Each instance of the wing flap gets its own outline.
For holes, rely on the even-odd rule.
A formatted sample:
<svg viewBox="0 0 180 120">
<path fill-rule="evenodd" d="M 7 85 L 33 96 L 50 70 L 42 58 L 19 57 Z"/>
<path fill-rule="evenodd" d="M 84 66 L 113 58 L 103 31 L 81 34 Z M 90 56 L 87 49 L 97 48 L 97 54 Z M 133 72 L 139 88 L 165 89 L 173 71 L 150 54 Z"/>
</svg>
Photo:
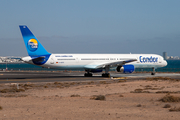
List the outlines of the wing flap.
<svg viewBox="0 0 180 120">
<path fill-rule="evenodd" d="M 111 67 L 109 68 L 118 66 L 123 65 L 124 65 L 124 64 L 132 62 L 137 61 L 137 59 L 128 59 L 130 60 L 120 61 L 113 62 L 99 63 L 92 63 L 85 66 L 85 68 L 90 69 L 102 69 L 106 67 L 107 66 Z"/>
</svg>

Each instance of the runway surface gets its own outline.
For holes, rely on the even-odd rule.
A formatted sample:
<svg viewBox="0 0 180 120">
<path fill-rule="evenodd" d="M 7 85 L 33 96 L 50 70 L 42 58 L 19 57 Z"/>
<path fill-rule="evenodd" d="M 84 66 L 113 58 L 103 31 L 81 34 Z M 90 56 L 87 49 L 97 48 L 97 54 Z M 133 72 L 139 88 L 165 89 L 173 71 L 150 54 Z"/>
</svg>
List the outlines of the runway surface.
<svg viewBox="0 0 180 120">
<path fill-rule="evenodd" d="M 109 80 L 113 78 L 119 78 L 124 79 L 122 78 L 131 79 L 141 79 L 149 77 L 168 77 L 180 79 L 180 74 L 178 73 L 156 73 L 156 75 L 150 75 L 150 73 L 139 73 L 127 74 L 111 73 L 111 77 L 109 78 L 107 78 L 101 77 L 101 73 L 97 74 L 94 74 L 93 77 L 84 77 L 84 72 L 47 72 L 20 72 L 22 71 L 17 72 L 13 72 L 5 71 L 7 72 L 1 71 L 0 74 L 0 83 L 17 83 L 34 82 L 45 82 L 66 81 L 90 81 L 105 80 Z"/>
</svg>

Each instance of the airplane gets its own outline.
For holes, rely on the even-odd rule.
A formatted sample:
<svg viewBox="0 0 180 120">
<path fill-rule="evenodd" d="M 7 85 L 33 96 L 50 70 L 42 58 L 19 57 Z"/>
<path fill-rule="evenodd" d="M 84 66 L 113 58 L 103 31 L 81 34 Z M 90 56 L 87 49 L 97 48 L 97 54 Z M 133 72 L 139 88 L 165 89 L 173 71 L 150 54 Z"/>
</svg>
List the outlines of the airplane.
<svg viewBox="0 0 180 120">
<path fill-rule="evenodd" d="M 78 70 L 82 69 L 86 71 L 85 72 L 84 76 L 87 77 L 92 77 L 93 73 L 106 71 L 102 73 L 102 77 L 110 77 L 110 75 L 109 70 L 112 68 L 116 68 L 117 73 L 118 72 L 125 73 L 132 73 L 135 69 L 136 68 L 152 68 L 153 71 L 152 71 L 151 75 L 155 75 L 155 69 L 157 68 L 166 66 L 167 64 L 166 60 L 164 60 L 162 56 L 155 54 L 53 54 L 48 52 L 42 45 L 39 41 L 33 34 L 26 25 L 19 25 L 20 29 L 29 56 L 20 59 L 26 63 L 27 63 L 43 67 L 43 68 L 47 68 L 63 70 Z"/>
</svg>

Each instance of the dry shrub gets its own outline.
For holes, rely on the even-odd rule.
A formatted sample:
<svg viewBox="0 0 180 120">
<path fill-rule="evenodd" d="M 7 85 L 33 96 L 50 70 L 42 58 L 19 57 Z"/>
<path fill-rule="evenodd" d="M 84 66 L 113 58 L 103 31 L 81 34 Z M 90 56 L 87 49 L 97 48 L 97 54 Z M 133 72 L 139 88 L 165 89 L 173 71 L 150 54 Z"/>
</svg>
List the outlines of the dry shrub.
<svg viewBox="0 0 180 120">
<path fill-rule="evenodd" d="M 70 85 L 75 85 L 76 83 L 75 82 L 71 82 Z"/>
<path fill-rule="evenodd" d="M 81 82 L 77 82 L 78 85 L 83 84 Z"/>
<path fill-rule="evenodd" d="M 48 88 L 49 87 L 45 85 L 44 88 Z"/>
<path fill-rule="evenodd" d="M 156 80 L 154 81 L 161 80 L 165 80 L 176 81 L 180 81 L 179 79 L 175 79 L 167 77 L 150 77 L 146 78 L 146 80 L 150 80 L 151 81 Z"/>
<path fill-rule="evenodd" d="M 27 97 L 29 95 L 19 95 L 16 97 Z"/>
<path fill-rule="evenodd" d="M 60 84 L 58 82 L 54 82 L 55 85 Z"/>
<path fill-rule="evenodd" d="M 79 97 L 81 96 L 77 94 L 75 95 L 71 95 L 71 97 Z"/>
<path fill-rule="evenodd" d="M 62 84 L 61 85 L 65 87 L 70 87 L 71 85 L 71 84 L 67 82 Z"/>
<path fill-rule="evenodd" d="M 36 85 L 32 84 L 24 84 L 23 87 L 34 87 Z"/>
<path fill-rule="evenodd" d="M 142 89 L 136 89 L 133 91 L 138 92 L 142 92 L 144 90 Z"/>
<path fill-rule="evenodd" d="M 123 84 L 120 86 L 127 86 L 127 84 Z"/>
<path fill-rule="evenodd" d="M 149 88 L 153 86 L 148 85 L 144 86 L 147 88 L 148 87 Z"/>
<path fill-rule="evenodd" d="M 24 88 L 26 90 L 30 89 L 36 85 L 33 84 L 20 84 L 22 85 L 18 85 Z"/>
<path fill-rule="evenodd" d="M 118 80 L 118 82 L 126 82 L 126 80 Z"/>
<path fill-rule="evenodd" d="M 55 87 L 59 88 L 65 88 L 63 86 L 59 85 Z"/>
<path fill-rule="evenodd" d="M 137 105 L 135 106 L 137 107 L 141 107 L 143 105 L 139 104 Z"/>
<path fill-rule="evenodd" d="M 64 83 L 58 82 L 54 82 L 55 85 L 59 85 L 56 87 L 62 88 L 66 87 L 70 87 L 71 85 L 75 85 L 76 83 L 75 82 L 69 83 L 68 82 Z"/>
<path fill-rule="evenodd" d="M 90 81 L 92 82 L 87 82 L 87 84 L 94 84 L 94 81 Z"/>
<path fill-rule="evenodd" d="M 180 91 L 158 91 L 155 93 L 168 93 L 168 94 L 172 93 L 176 94 L 174 93 L 180 93 Z"/>
<path fill-rule="evenodd" d="M 55 85 L 63 85 L 63 83 L 59 82 L 54 82 Z"/>
<path fill-rule="evenodd" d="M 134 91 L 130 91 L 130 93 L 151 93 L 148 91 L 143 91 L 143 89 L 135 89 Z"/>
<path fill-rule="evenodd" d="M 170 91 L 158 91 L 155 93 L 170 93 Z"/>
<path fill-rule="evenodd" d="M 107 84 L 107 82 L 105 81 L 101 81 L 98 83 L 103 84 Z"/>
<path fill-rule="evenodd" d="M 119 95 L 119 97 L 125 97 L 123 95 Z"/>
<path fill-rule="evenodd" d="M 22 89 L 12 88 L 9 89 L 6 89 L 0 90 L 1 94 L 2 93 L 15 92 L 24 92 L 26 90 Z"/>
<path fill-rule="evenodd" d="M 10 95 L 6 95 L 3 97 L 27 97 L 29 95 L 17 95 L 13 94 L 13 96 L 11 93 Z"/>
<path fill-rule="evenodd" d="M 141 92 L 144 93 L 150 93 L 152 92 L 146 91 Z"/>
<path fill-rule="evenodd" d="M 132 92 L 135 93 L 142 93 L 143 91 L 143 89 L 136 89 Z"/>
<path fill-rule="evenodd" d="M 170 108 L 172 106 L 169 104 L 165 104 L 163 108 Z"/>
<path fill-rule="evenodd" d="M 143 90 L 161 90 L 165 88 L 164 86 L 160 88 L 157 88 L 147 87 Z"/>
<path fill-rule="evenodd" d="M 69 86 L 71 85 L 68 84 L 64 85 L 64 87 L 71 87 Z"/>
<path fill-rule="evenodd" d="M 178 97 L 170 95 L 168 95 L 164 96 L 164 97 L 160 99 L 160 101 L 165 102 L 180 102 L 180 97 Z"/>
<path fill-rule="evenodd" d="M 0 110 L 4 109 L 2 108 L 4 107 L 0 106 Z"/>
<path fill-rule="evenodd" d="M 12 92 L 24 92 L 25 90 L 24 89 L 20 89 L 14 88 L 14 91 Z"/>
<path fill-rule="evenodd" d="M 54 82 L 55 85 L 60 85 L 58 84 L 63 85 L 63 83 L 59 82 Z"/>
<path fill-rule="evenodd" d="M 94 100 L 98 100 L 105 101 L 106 99 L 107 98 L 103 95 L 95 95 L 90 98 L 90 99 Z"/>
<path fill-rule="evenodd" d="M 46 85 L 50 86 L 52 84 L 48 83 Z"/>
<path fill-rule="evenodd" d="M 7 89 L 2 89 L 4 90 L 0 90 L 1 93 L 7 93 Z"/>
<path fill-rule="evenodd" d="M 168 110 L 171 112 L 180 112 L 180 107 L 177 108 L 175 107 Z"/>
</svg>

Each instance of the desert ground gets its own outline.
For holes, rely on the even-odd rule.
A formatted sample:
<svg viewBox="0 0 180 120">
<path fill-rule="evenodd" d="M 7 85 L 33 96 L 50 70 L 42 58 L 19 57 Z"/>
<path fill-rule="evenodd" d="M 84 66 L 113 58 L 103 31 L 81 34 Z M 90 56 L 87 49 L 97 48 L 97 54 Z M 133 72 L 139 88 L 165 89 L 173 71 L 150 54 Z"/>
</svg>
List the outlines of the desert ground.
<svg viewBox="0 0 180 120">
<path fill-rule="evenodd" d="M 107 80 L 99 81 L 71 82 L 59 82 L 37 83 L 6 83 L 0 84 L 0 120 L 115 120 L 113 119 L 127 120 L 176 120 L 180 119 L 180 80 L 171 78 L 163 77 L 156 77 L 152 78 L 147 78 L 139 80 L 129 80 L 113 79 L 107 78 Z"/>
</svg>

